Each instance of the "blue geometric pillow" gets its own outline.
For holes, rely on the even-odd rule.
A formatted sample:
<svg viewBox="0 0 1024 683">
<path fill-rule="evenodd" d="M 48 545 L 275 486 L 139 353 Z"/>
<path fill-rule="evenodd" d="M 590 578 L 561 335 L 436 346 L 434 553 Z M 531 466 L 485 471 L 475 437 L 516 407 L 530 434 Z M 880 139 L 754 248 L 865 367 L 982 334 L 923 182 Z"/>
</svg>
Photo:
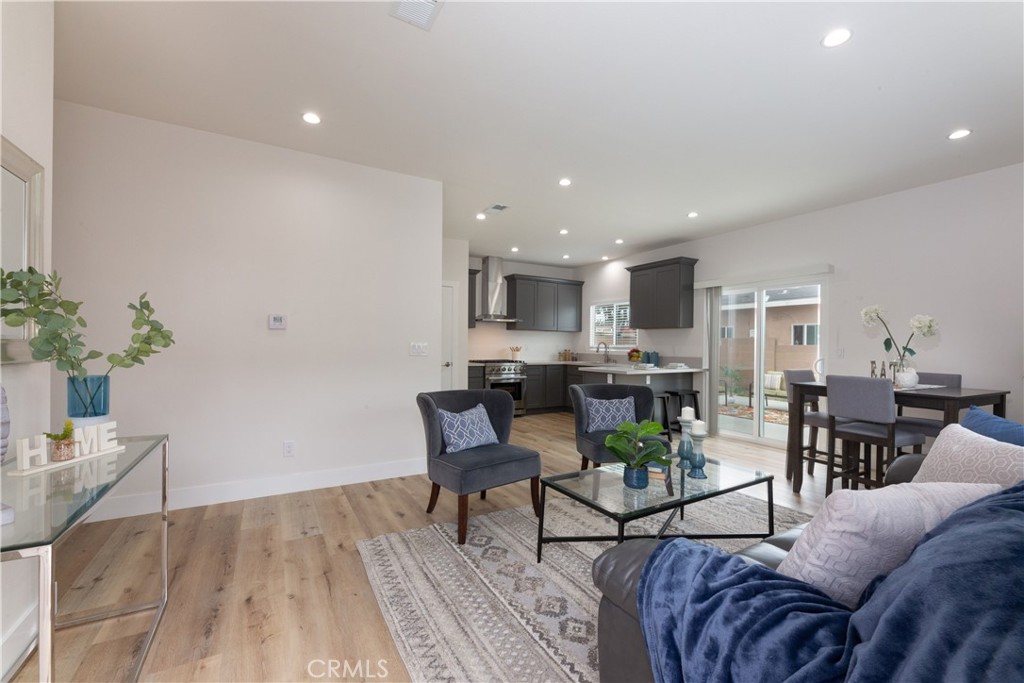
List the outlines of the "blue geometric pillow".
<svg viewBox="0 0 1024 683">
<path fill-rule="evenodd" d="M 589 417 L 589 421 L 586 431 L 590 432 L 610 430 L 614 430 L 624 421 L 636 421 L 634 397 L 629 396 L 625 398 L 604 400 L 585 397 L 585 404 Z"/>
<path fill-rule="evenodd" d="M 486 411 L 482 403 L 478 403 L 475 407 L 459 413 L 454 413 L 439 408 L 439 412 L 444 440 L 447 446 L 446 453 L 452 453 L 483 445 L 499 443 Z"/>
</svg>

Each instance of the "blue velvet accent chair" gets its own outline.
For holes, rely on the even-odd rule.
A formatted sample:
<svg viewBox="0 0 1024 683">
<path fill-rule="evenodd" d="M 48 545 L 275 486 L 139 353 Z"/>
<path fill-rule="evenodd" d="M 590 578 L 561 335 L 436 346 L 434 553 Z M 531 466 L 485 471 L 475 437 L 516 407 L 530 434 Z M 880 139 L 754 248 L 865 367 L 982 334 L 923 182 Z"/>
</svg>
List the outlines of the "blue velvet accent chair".
<svg viewBox="0 0 1024 683">
<path fill-rule="evenodd" d="M 652 419 L 655 401 L 653 391 L 646 385 L 602 384 L 569 385 L 569 392 L 574 414 L 575 431 L 577 450 L 582 455 L 581 470 L 586 470 L 591 462 L 597 465 L 605 463 L 619 463 L 619 459 L 604 445 L 606 436 L 612 433 L 616 430 L 602 430 L 587 432 L 590 419 L 586 404 L 586 398 L 602 400 L 622 399 L 630 396 L 634 398 L 635 422 Z M 664 439 L 659 438 L 667 447 L 671 452 L 671 444 Z"/>
<path fill-rule="evenodd" d="M 541 470 L 541 459 L 537 451 L 509 443 L 515 403 L 508 392 L 493 390 L 451 390 L 419 393 L 417 400 L 424 426 L 428 467 L 428 477 L 433 484 L 426 512 L 433 513 L 442 486 L 458 495 L 458 544 L 465 544 L 468 524 L 468 496 L 479 491 L 481 499 L 486 498 L 486 490 L 530 478 L 532 503 L 536 514 L 540 515 L 539 481 Z M 499 443 L 477 446 L 448 454 L 441 422 L 439 409 L 458 414 L 479 405 L 483 404 Z"/>
<path fill-rule="evenodd" d="M 857 488 L 861 484 L 868 488 L 882 486 L 885 469 L 896 457 L 900 448 L 912 446 L 915 453 L 920 453 L 925 440 L 924 435 L 898 425 L 893 384 L 888 379 L 854 376 L 828 375 L 826 379 L 829 421 L 828 468 L 825 495 L 831 494 L 834 478 L 841 478 L 843 488 Z M 842 441 L 842 466 L 836 470 L 835 439 Z M 872 446 L 876 454 L 872 475 L 871 454 Z"/>
</svg>

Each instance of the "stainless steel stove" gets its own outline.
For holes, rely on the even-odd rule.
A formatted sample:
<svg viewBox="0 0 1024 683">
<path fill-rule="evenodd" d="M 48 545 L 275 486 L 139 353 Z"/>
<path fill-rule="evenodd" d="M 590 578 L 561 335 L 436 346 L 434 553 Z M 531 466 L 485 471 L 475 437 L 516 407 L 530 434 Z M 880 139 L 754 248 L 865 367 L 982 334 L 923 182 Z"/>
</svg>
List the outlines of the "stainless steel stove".
<svg viewBox="0 0 1024 683">
<path fill-rule="evenodd" d="M 484 388 L 506 391 L 511 394 L 514 404 L 514 415 L 519 416 L 526 414 L 525 401 L 526 385 L 525 362 L 517 360 L 495 359 L 488 359 L 484 360 L 471 360 L 472 363 L 479 363 L 484 365 Z"/>
</svg>

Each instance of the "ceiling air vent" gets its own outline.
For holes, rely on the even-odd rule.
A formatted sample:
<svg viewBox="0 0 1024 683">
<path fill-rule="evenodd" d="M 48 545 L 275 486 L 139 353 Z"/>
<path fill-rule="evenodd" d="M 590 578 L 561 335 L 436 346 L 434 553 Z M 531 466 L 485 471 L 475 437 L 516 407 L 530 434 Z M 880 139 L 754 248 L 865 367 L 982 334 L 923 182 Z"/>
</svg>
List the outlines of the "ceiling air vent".
<svg viewBox="0 0 1024 683">
<path fill-rule="evenodd" d="M 443 0 L 400 0 L 392 3 L 390 15 L 424 30 L 429 31 L 443 4 Z"/>
</svg>

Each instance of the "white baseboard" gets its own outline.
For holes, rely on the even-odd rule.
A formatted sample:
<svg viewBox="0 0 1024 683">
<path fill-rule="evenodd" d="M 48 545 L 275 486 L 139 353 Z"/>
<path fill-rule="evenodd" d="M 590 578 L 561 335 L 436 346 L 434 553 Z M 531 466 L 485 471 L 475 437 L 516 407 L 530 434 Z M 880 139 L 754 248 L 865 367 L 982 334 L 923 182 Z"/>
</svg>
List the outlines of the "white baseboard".
<svg viewBox="0 0 1024 683">
<path fill-rule="evenodd" d="M 318 489 L 370 481 L 423 474 L 426 470 L 424 458 L 417 457 L 404 460 L 317 471 L 304 472 L 258 479 L 240 480 L 200 486 L 172 489 L 168 493 L 168 508 L 173 510 Z M 113 496 L 103 502 L 88 519 L 98 521 L 152 513 L 160 511 L 160 498 L 158 490 L 147 493 Z"/>
</svg>

